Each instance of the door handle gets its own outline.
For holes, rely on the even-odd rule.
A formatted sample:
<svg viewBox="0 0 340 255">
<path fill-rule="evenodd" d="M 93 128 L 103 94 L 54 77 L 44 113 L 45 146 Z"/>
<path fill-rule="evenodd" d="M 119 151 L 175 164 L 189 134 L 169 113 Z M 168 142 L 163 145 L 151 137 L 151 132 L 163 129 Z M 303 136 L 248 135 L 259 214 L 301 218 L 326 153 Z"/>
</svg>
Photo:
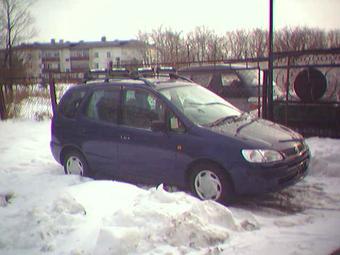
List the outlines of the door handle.
<svg viewBox="0 0 340 255">
<path fill-rule="evenodd" d="M 119 137 L 123 140 L 130 140 L 130 136 L 122 135 Z"/>
</svg>

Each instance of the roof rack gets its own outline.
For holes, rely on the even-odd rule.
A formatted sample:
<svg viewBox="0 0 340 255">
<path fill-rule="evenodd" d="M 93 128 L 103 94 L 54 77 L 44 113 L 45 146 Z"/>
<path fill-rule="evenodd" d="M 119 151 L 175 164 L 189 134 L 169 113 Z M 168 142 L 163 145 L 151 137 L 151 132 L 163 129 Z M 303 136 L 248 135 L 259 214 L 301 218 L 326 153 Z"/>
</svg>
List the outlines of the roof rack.
<svg viewBox="0 0 340 255">
<path fill-rule="evenodd" d="M 89 81 L 98 80 L 109 81 L 109 79 L 128 78 L 130 78 L 130 72 L 125 68 L 114 68 L 110 69 L 90 69 L 88 72 L 84 74 L 85 78 L 85 83 Z"/>
<path fill-rule="evenodd" d="M 135 75 L 145 77 L 154 77 L 155 75 L 155 69 L 152 67 L 139 67 L 141 68 L 137 68 L 137 69 L 134 73 Z"/>
<path fill-rule="evenodd" d="M 174 74 L 176 73 L 176 69 L 174 67 L 170 66 L 157 66 L 155 71 L 157 75 L 162 74 L 166 74 L 171 75 L 169 74 Z"/>
<path fill-rule="evenodd" d="M 174 74 L 176 73 L 176 69 L 175 68 L 171 66 L 167 67 L 163 66 L 158 66 L 154 67 L 148 66 L 150 67 L 141 67 L 136 69 L 133 73 L 134 76 L 145 77 L 169 77 L 170 74 Z"/>
<path fill-rule="evenodd" d="M 107 82 L 113 79 L 133 79 L 143 81 L 147 85 L 152 87 L 156 86 L 149 80 L 146 78 L 156 78 L 165 77 L 176 80 L 181 79 L 189 82 L 193 82 L 193 81 L 185 77 L 178 75 L 174 67 L 163 67 L 159 66 L 154 68 L 150 67 L 146 67 L 138 68 L 136 71 L 130 72 L 125 68 L 100 69 L 92 69 L 85 73 L 85 83 L 94 82 Z"/>
<path fill-rule="evenodd" d="M 180 79 L 184 80 L 188 82 L 193 82 L 192 80 L 188 78 L 181 75 L 179 75 L 176 73 L 169 73 L 170 80 L 171 79 Z"/>
</svg>

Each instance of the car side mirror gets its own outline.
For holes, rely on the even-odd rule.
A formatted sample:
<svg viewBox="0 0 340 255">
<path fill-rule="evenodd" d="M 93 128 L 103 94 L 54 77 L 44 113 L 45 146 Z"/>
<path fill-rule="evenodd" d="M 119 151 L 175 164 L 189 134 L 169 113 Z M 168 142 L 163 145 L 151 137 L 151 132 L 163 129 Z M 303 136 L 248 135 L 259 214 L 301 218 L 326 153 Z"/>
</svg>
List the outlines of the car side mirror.
<svg viewBox="0 0 340 255">
<path fill-rule="evenodd" d="M 166 123 L 164 121 L 154 120 L 156 121 L 152 121 L 151 124 L 151 130 L 155 132 L 165 132 L 166 130 Z"/>
</svg>

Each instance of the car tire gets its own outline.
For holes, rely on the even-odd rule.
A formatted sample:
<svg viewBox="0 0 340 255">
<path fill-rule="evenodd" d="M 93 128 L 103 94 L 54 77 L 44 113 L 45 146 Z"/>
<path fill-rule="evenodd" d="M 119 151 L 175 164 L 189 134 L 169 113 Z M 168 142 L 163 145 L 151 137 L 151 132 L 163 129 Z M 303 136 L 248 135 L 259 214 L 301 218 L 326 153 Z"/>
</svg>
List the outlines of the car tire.
<svg viewBox="0 0 340 255">
<path fill-rule="evenodd" d="M 219 167 L 213 164 L 199 164 L 193 168 L 190 179 L 191 190 L 194 194 L 196 196 L 202 200 L 213 200 L 223 204 L 227 204 L 232 202 L 235 198 L 233 186 L 231 181 L 227 174 Z"/>
<path fill-rule="evenodd" d="M 71 151 L 67 153 L 64 159 L 64 170 L 66 175 L 70 174 L 84 176 L 89 176 L 90 171 L 89 168 L 89 167 L 83 155 L 82 156 L 79 152 L 73 151 Z"/>
</svg>

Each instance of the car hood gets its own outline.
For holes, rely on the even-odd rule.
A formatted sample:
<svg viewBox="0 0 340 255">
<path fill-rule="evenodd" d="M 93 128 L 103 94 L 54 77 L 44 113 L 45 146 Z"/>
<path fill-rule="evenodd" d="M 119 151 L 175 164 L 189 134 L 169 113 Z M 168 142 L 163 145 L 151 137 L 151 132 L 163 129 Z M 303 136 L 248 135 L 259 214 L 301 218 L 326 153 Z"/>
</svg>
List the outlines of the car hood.
<svg viewBox="0 0 340 255">
<path fill-rule="evenodd" d="M 286 127 L 264 119 L 252 117 L 249 115 L 245 117 L 233 120 L 227 121 L 222 124 L 217 126 L 210 127 L 208 128 L 217 133 L 231 137 L 236 137 L 242 140 L 255 144 L 257 146 L 261 145 L 265 147 L 277 147 L 278 144 L 286 143 L 292 141 L 300 141 L 304 139 L 301 135 Z"/>
</svg>

